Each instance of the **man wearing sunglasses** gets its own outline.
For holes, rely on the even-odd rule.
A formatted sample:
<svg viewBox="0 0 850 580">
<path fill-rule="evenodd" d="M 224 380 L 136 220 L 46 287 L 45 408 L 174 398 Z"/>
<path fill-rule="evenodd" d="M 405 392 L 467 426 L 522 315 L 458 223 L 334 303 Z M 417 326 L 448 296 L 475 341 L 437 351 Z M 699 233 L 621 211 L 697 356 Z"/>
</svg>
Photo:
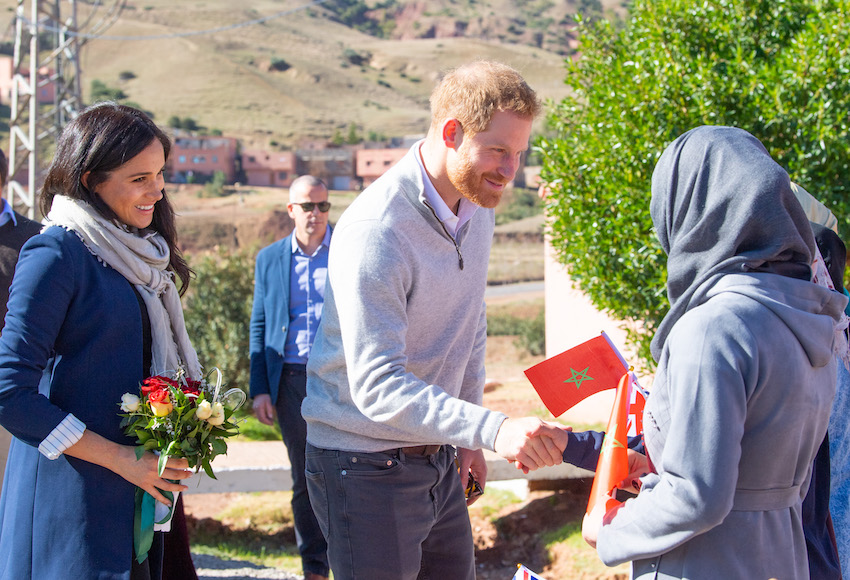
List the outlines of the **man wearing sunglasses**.
<svg viewBox="0 0 850 580">
<path fill-rule="evenodd" d="M 427 136 L 353 202 L 336 226 L 330 258 L 324 316 L 308 366 L 308 392 L 301 409 L 308 426 L 306 465 L 310 497 L 329 546 L 329 559 L 336 579 L 409 580 L 420 578 L 475 580 L 474 548 L 467 508 L 477 497 L 474 484 L 467 500 L 464 493 L 470 474 L 485 488 L 487 471 L 483 447 L 530 469 L 561 463 L 567 432 L 534 418 L 512 419 L 482 406 L 486 325 L 484 298 L 495 207 L 518 169 L 521 156 L 528 148 L 532 122 L 540 107 L 536 94 L 513 68 L 494 62 L 476 62 L 447 73 L 431 96 L 432 121 Z"/>
<path fill-rule="evenodd" d="M 304 473 L 306 426 L 300 411 L 306 388 L 306 365 L 323 309 L 331 229 L 328 224 L 329 201 L 327 188 L 321 180 L 309 175 L 295 179 L 290 188 L 287 210 L 295 225 L 292 234 L 261 250 L 256 258 L 254 299 L 250 327 L 250 392 L 256 417 L 263 423 L 271 425 L 276 415 L 290 459 L 293 484 L 292 506 L 296 536 L 306 580 L 322 580 L 329 576 L 327 546 L 310 504 Z"/>
</svg>

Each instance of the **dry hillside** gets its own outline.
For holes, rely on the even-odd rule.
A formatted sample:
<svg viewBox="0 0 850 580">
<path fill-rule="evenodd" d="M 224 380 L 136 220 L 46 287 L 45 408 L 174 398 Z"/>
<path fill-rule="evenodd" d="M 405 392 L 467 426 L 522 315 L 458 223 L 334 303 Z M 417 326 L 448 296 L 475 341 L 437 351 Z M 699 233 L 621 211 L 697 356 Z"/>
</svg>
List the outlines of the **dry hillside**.
<svg viewBox="0 0 850 580">
<path fill-rule="evenodd" d="M 336 131 L 345 135 L 352 123 L 364 138 L 371 132 L 389 137 L 421 133 L 428 127 L 427 97 L 440 70 L 477 58 L 494 58 L 516 66 L 543 97 L 556 99 L 564 94 L 563 63 L 572 15 L 582 4 L 619 8 L 620 0 L 547 2 L 495 0 L 400 0 L 390 3 L 394 8 L 366 14 L 391 30 L 386 39 L 370 36 L 336 20 L 330 5 L 364 4 L 352 1 L 332 0 L 311 3 L 306 0 L 179 0 L 128 1 L 113 25 L 83 47 L 81 59 L 83 95 L 88 99 L 93 79 L 124 92 L 129 100 L 154 113 L 158 122 L 164 125 L 172 116 L 193 118 L 199 125 L 243 138 L 245 146 L 292 146 L 304 138 L 330 138 Z M 98 21 L 112 2 L 77 2 L 81 22 Z M 12 19 L 15 0 L 0 0 L 0 18 Z M 13 27 L 6 26 L 4 41 L 13 40 Z M 244 27 L 238 24 L 267 19 Z M 389 4 L 370 1 L 369 6 Z"/>
</svg>

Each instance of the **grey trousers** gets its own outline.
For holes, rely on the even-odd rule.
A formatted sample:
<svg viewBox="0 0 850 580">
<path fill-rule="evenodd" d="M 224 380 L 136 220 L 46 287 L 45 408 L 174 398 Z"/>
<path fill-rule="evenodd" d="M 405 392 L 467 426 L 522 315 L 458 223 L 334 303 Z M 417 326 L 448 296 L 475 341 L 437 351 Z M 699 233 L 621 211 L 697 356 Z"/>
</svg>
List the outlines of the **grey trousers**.
<svg viewBox="0 0 850 580">
<path fill-rule="evenodd" d="M 474 580 L 474 547 L 467 508 L 454 460 L 455 452 L 451 446 L 443 446 L 438 453 L 428 456 L 410 456 L 399 450 L 374 453 L 364 453 L 321 449 L 306 443 L 306 473 L 310 498 L 317 518 L 328 543 L 328 555 L 335 580 L 402 580 L 431 579 Z"/>
</svg>

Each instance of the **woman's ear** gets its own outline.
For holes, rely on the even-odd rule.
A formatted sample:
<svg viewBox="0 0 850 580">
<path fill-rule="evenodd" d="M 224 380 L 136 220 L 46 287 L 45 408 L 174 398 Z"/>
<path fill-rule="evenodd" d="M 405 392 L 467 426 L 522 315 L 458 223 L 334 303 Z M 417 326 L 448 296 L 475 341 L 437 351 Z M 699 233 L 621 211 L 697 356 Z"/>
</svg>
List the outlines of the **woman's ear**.
<svg viewBox="0 0 850 580">
<path fill-rule="evenodd" d="M 90 172 L 86 172 L 82 175 L 81 180 L 81 182 L 84 187 L 88 190 L 88 178 L 90 174 Z"/>
</svg>

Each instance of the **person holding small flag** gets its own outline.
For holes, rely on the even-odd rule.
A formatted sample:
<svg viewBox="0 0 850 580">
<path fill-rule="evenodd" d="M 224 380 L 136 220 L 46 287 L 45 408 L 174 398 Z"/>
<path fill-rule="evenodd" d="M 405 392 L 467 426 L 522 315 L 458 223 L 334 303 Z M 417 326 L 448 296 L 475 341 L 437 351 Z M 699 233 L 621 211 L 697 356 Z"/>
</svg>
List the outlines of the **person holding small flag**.
<svg viewBox="0 0 850 580">
<path fill-rule="evenodd" d="M 661 246 L 668 255 L 667 291 L 671 306 L 651 344 L 659 368 L 643 415 L 646 450 L 656 473 L 643 477 L 640 495 L 607 511 L 602 501 L 585 520 L 582 532 L 608 566 L 631 561 L 633 578 L 712 580 L 719 578 L 809 579 L 801 513 L 814 459 L 826 431 L 836 380 L 833 333 L 848 298 L 810 282 L 815 243 L 806 215 L 792 193 L 788 173 L 772 159 L 762 144 L 745 130 L 727 127 L 699 127 L 682 135 L 666 148 L 653 173 L 650 212 Z"/>
</svg>

